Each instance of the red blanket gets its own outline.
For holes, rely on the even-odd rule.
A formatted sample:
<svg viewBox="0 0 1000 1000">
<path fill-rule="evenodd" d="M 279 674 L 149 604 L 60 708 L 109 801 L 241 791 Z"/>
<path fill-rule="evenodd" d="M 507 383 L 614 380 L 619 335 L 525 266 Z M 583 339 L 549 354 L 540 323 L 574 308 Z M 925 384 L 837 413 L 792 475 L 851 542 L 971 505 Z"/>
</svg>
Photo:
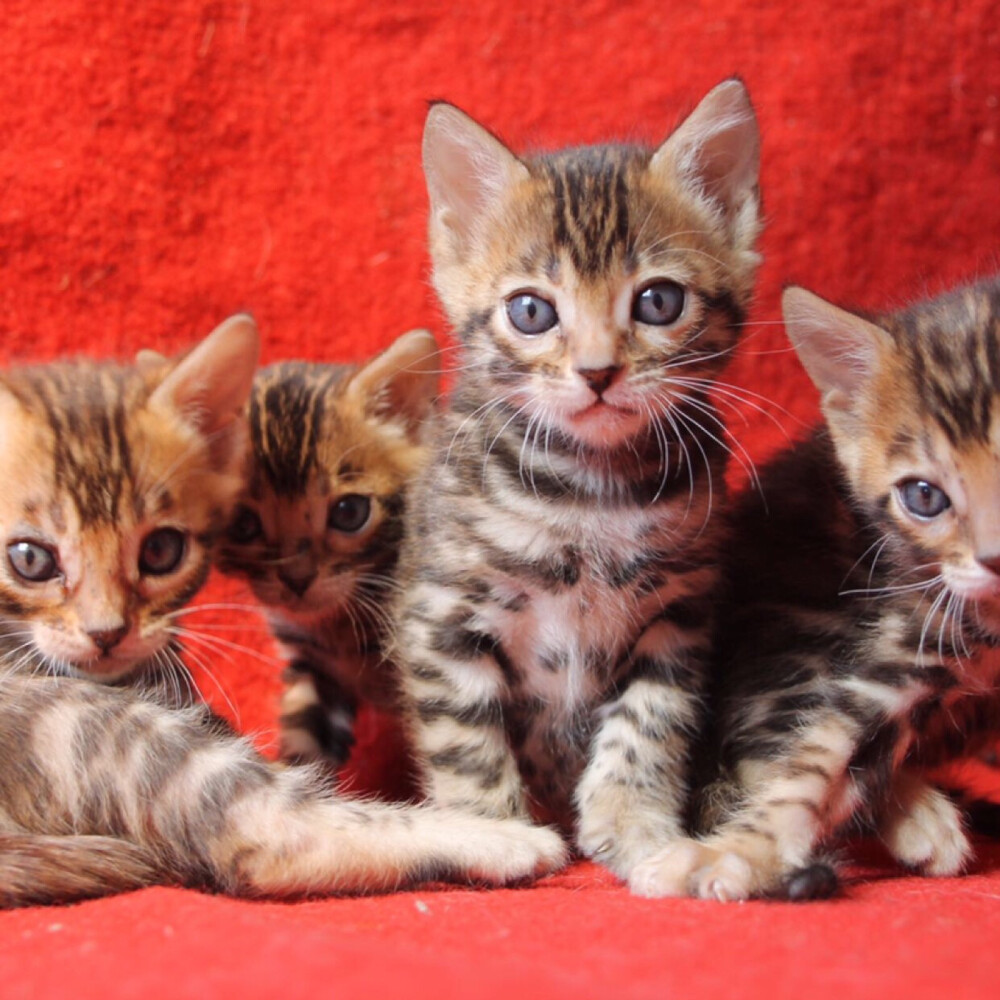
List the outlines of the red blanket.
<svg viewBox="0 0 1000 1000">
<path fill-rule="evenodd" d="M 729 416 L 749 451 L 758 459 L 815 420 L 815 396 L 787 349 L 776 305 L 781 285 L 794 280 L 842 302 L 880 309 L 995 269 L 1000 228 L 1000 33 L 992 0 L 905 0 L 748 3 L 744 0 L 582 0 L 559 6 L 531 0 L 487 0 L 458 7 L 433 0 L 308 0 L 264 6 L 259 0 L 46 0 L 5 0 L 0 38 L 0 352 L 5 360 L 74 351 L 127 355 L 143 345 L 171 350 L 201 335 L 232 311 L 251 309 L 263 328 L 266 358 L 358 359 L 417 324 L 444 331 L 427 282 L 419 145 L 426 100 L 447 96 L 522 148 L 622 137 L 658 141 L 710 86 L 734 72 L 747 80 L 763 131 L 763 187 L 768 219 L 758 301 L 731 379 L 774 401 L 771 420 L 745 405 Z M 77 906 L 0 914 L 0 996 L 12 997 L 382 996 L 765 997 L 995 997 L 997 990 L 994 923 L 1000 912 L 1000 851 L 985 846 L 971 876 L 939 882 L 903 875 L 876 852 L 860 858 L 844 899 L 806 906 L 636 900 L 593 866 L 579 865 L 532 888 L 493 892 L 433 887 L 386 898 L 253 905 L 165 888 Z M 217 612 L 255 652 L 218 659 L 203 688 L 266 745 L 272 740 L 277 669 L 250 612 Z M 353 784 L 361 790 L 399 790 L 391 739 L 369 718 L 364 723 Z M 964 777 L 1000 793 L 995 774 L 981 767 Z M 216 584 L 207 600 L 246 598 Z"/>
</svg>

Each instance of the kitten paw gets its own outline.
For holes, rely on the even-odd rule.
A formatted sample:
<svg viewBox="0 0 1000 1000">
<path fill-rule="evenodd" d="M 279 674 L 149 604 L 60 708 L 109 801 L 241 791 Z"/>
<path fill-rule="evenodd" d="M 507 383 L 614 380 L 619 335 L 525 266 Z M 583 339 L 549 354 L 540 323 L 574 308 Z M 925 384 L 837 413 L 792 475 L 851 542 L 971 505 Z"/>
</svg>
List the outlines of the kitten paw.
<svg viewBox="0 0 1000 1000">
<path fill-rule="evenodd" d="M 883 840 L 895 859 L 905 865 L 931 876 L 950 876 L 961 873 L 973 852 L 963 828 L 961 812 L 947 795 L 927 784 L 914 781 L 900 795 L 899 809 L 884 820 L 880 832 Z"/>
<path fill-rule="evenodd" d="M 468 873 L 471 880 L 492 884 L 504 884 L 551 873 L 565 866 L 569 856 L 568 848 L 560 835 L 550 828 L 536 826 L 521 820 L 496 820 L 474 817 L 462 818 L 463 836 L 476 858 L 469 858 Z"/>
<path fill-rule="evenodd" d="M 635 802 L 626 790 L 608 788 L 586 797 L 581 805 L 576 842 L 581 852 L 590 859 L 607 867 L 620 878 L 628 881 L 636 867 L 680 836 L 679 828 L 666 820 L 661 810 L 651 810 Z"/>
<path fill-rule="evenodd" d="M 637 895 L 651 898 L 685 896 L 724 901 L 747 900 L 753 893 L 753 871 L 749 863 L 736 853 L 718 850 L 706 844 L 685 837 L 673 843 L 636 867 L 629 881 L 630 890 Z"/>
</svg>

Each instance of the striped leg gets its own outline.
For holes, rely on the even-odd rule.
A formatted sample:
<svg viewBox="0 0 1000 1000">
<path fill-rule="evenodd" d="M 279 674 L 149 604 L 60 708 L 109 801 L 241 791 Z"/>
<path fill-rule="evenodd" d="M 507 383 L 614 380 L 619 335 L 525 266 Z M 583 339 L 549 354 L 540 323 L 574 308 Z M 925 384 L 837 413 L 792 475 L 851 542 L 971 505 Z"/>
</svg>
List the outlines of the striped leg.
<svg viewBox="0 0 1000 1000">
<path fill-rule="evenodd" d="M 626 688 L 604 711 L 604 718 L 594 738 L 590 759 L 577 789 L 578 845 L 585 854 L 603 863 L 622 878 L 629 879 L 638 864 L 682 835 L 682 819 L 687 799 L 690 744 L 701 717 L 701 667 L 705 654 L 704 630 L 684 633 L 671 621 L 658 620 L 646 630 L 633 651 Z"/>
<path fill-rule="evenodd" d="M 402 615 L 397 640 L 397 659 L 401 666 L 401 683 L 409 712 L 411 741 L 416 751 L 427 798 L 436 805 L 457 808 L 499 818 L 528 816 L 523 782 L 504 727 L 504 708 L 507 689 L 501 664 L 504 659 L 498 640 L 474 627 L 474 612 L 456 603 L 433 622 L 414 613 Z"/>
<path fill-rule="evenodd" d="M 638 867 L 629 882 L 634 893 L 646 896 L 693 896 L 726 900 L 737 900 L 782 891 L 789 877 L 812 862 L 819 841 L 848 817 L 856 806 L 857 789 L 847 770 L 858 746 L 862 726 L 850 716 L 830 714 L 808 725 L 780 759 L 772 761 L 743 761 L 739 776 L 746 789 L 746 803 L 715 831 L 701 840 L 681 839 Z"/>
</svg>

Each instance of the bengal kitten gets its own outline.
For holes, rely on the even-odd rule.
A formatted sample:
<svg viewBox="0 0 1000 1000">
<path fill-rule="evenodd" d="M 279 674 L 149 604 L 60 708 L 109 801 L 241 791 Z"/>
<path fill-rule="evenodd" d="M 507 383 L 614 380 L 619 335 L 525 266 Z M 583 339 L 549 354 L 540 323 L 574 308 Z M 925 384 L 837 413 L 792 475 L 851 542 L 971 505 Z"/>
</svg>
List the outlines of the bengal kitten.
<svg viewBox="0 0 1000 1000">
<path fill-rule="evenodd" d="M 797 287 L 785 292 L 784 309 L 789 336 L 820 392 L 827 426 L 777 459 L 762 475 L 763 495 L 747 493 L 735 512 L 735 537 L 728 566 L 732 602 L 723 620 L 717 728 L 725 776 L 712 790 L 725 799 L 709 803 L 717 825 L 702 839 L 680 842 L 642 865 L 632 885 L 647 895 L 694 895 L 729 900 L 774 892 L 845 825 L 873 822 L 896 859 L 929 875 L 955 875 L 972 856 L 960 813 L 951 800 L 921 777 L 923 766 L 971 748 L 971 737 L 1000 732 L 1000 405 L 1000 280 L 993 279 L 873 321 L 844 311 Z"/>
<path fill-rule="evenodd" d="M 405 880 L 444 876 L 504 881 L 556 866 L 563 860 L 558 836 L 520 823 L 501 824 L 425 809 L 401 808 L 334 798 L 308 769 L 275 768 L 203 708 L 170 708 L 140 689 L 143 678 L 178 664 L 178 623 L 209 569 L 214 541 L 228 522 L 241 480 L 248 436 L 243 415 L 258 354 L 258 335 L 250 318 L 236 316 L 182 359 L 126 367 L 80 361 L 16 369 L 0 375 L 0 537 L 3 547 L 0 583 L 0 905 L 63 901 L 166 881 L 249 895 L 277 895 L 390 888 Z"/>
<path fill-rule="evenodd" d="M 244 491 L 219 550 L 219 567 L 247 580 L 263 606 L 271 629 L 288 661 L 280 718 L 280 753 L 288 761 L 322 761 L 337 768 L 347 760 L 353 741 L 353 724 L 359 700 L 394 708 L 395 686 L 383 653 L 387 614 L 402 531 L 405 488 L 426 459 L 420 431 L 438 398 L 440 359 L 436 342 L 429 332 L 417 329 L 401 336 L 391 347 L 362 366 L 284 362 L 262 370 L 256 377 L 248 411 L 252 446 Z"/>
<path fill-rule="evenodd" d="M 759 140 L 755 116 L 742 83 L 731 80 L 714 89 L 658 149 L 606 145 L 519 158 L 462 112 L 444 103 L 431 108 L 423 141 L 435 286 L 460 342 L 460 360 L 451 404 L 436 430 L 430 467 L 416 479 L 401 562 L 396 651 L 426 793 L 435 802 L 493 816 L 528 816 L 574 828 L 581 850 L 628 878 L 638 862 L 680 833 L 691 735 L 698 727 L 716 581 L 726 433 L 708 394 L 734 346 L 757 266 Z"/>
</svg>

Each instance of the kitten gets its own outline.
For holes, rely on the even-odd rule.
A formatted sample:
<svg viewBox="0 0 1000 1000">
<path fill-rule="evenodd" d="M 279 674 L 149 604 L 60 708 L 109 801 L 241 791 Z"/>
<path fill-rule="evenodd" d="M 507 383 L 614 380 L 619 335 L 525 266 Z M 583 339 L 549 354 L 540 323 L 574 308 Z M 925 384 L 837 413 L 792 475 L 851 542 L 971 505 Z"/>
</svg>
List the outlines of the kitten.
<svg viewBox="0 0 1000 1000">
<path fill-rule="evenodd" d="M 725 432 L 707 393 L 734 346 L 752 286 L 759 224 L 757 125 L 744 87 L 736 80 L 719 85 L 657 150 L 604 145 L 521 159 L 455 107 L 440 103 L 430 110 L 424 140 L 435 286 L 461 344 L 461 358 L 451 403 L 436 429 L 430 466 L 416 479 L 401 560 L 395 650 L 426 793 L 432 801 L 492 816 L 526 816 L 574 827 L 580 848 L 627 878 L 639 861 L 679 834 L 691 735 L 698 729 L 720 538 L 715 512 L 722 499 Z"/>
<path fill-rule="evenodd" d="M 124 367 L 82 361 L 16 369 L 0 375 L 0 538 L 5 549 L 0 574 L 0 903 L 6 906 L 73 899 L 162 882 L 198 885 L 251 896 L 391 888 L 405 880 L 442 876 L 505 881 L 561 864 L 563 847 L 555 833 L 421 809 L 356 802 L 331 796 L 309 769 L 275 768 L 203 708 L 170 708 L 138 689 L 147 672 L 167 669 L 179 656 L 175 623 L 207 574 L 216 537 L 225 528 L 238 492 L 248 436 L 243 415 L 258 354 L 257 331 L 249 317 L 232 318 L 179 361 Z"/>
<path fill-rule="evenodd" d="M 960 873 L 972 854 L 957 806 L 921 776 L 924 766 L 972 747 L 971 738 L 1000 730 L 1000 516 L 1000 280 L 994 279 L 871 321 L 836 308 L 800 288 L 785 292 L 784 309 L 789 336 L 821 394 L 826 427 L 778 458 L 762 475 L 763 495 L 747 493 L 737 508 L 728 572 L 733 594 L 721 631 L 717 732 L 730 800 L 715 805 L 716 825 L 703 839 L 679 842 L 642 866 L 633 883 L 645 895 L 694 895 L 734 900 L 773 892 L 826 841 L 848 823 L 874 823 L 895 858 L 929 875 Z"/>
<path fill-rule="evenodd" d="M 346 761 L 353 741 L 353 719 L 361 699 L 387 708 L 395 703 L 391 672 L 383 657 L 386 616 L 403 524 L 405 487 L 426 459 L 420 431 L 438 396 L 440 360 L 436 342 L 429 332 L 417 329 L 401 336 L 391 347 L 362 366 L 286 362 L 264 369 L 256 377 L 248 411 L 252 446 L 244 490 L 218 554 L 220 569 L 246 579 L 263 605 L 270 626 L 288 660 L 280 721 L 281 758 L 295 761 L 322 760 L 338 768 Z"/>
</svg>

